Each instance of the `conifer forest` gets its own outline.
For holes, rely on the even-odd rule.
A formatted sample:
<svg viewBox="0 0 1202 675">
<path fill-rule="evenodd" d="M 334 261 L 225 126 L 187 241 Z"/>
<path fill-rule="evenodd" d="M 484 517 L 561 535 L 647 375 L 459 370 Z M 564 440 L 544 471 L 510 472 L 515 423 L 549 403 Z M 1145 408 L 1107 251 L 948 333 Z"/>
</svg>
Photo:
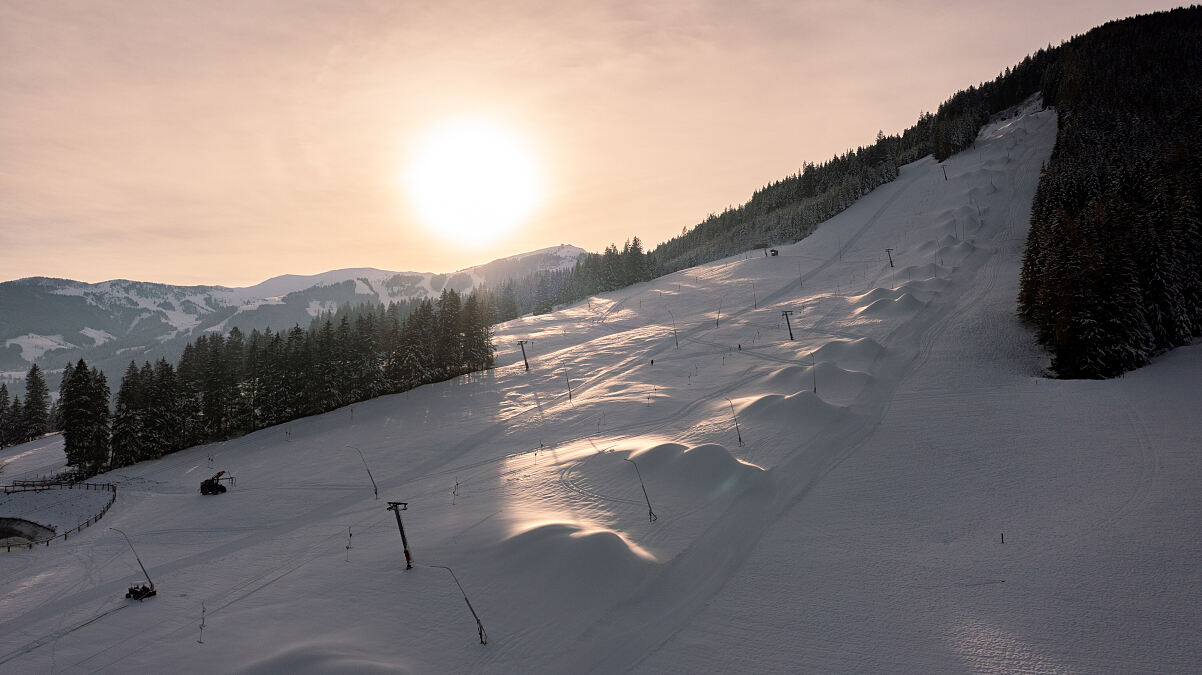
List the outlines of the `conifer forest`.
<svg viewBox="0 0 1202 675">
<path fill-rule="evenodd" d="M 447 288 L 436 301 L 349 306 L 317 316 L 306 329 L 297 325 L 286 331 L 254 330 L 248 336 L 235 327 L 226 334 L 214 332 L 187 344 L 178 362 L 130 363 L 118 386 L 115 405 L 110 407 L 111 391 L 105 375 L 81 360 L 65 367 L 58 401 L 39 427 L 31 422 L 30 405 L 14 400 L 4 418 L 6 444 L 21 442 L 50 430 L 62 429 L 68 463 L 79 478 L 161 456 L 202 443 L 232 438 L 269 426 L 493 367 L 494 355 L 490 328 L 495 311 L 491 294 L 480 290 L 464 295 Z M 9 394 L 0 387 L 0 403 Z"/>
</svg>

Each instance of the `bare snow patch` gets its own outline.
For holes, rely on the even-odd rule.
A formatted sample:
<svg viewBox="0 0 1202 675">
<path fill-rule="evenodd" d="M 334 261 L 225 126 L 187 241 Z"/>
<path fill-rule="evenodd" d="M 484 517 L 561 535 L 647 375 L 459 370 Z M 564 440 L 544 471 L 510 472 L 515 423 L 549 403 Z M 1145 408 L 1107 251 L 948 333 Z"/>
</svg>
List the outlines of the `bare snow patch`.
<svg viewBox="0 0 1202 675">
<path fill-rule="evenodd" d="M 306 310 L 309 315 L 313 317 L 317 317 L 324 312 L 332 312 L 337 310 L 337 303 L 330 301 L 322 301 L 312 300 L 309 304 Z"/>
<path fill-rule="evenodd" d="M 6 348 L 15 344 L 21 349 L 21 358 L 26 361 L 31 362 L 39 358 L 44 354 L 48 352 L 63 349 L 74 349 L 79 347 L 67 341 L 61 334 L 49 335 L 41 335 L 30 333 L 23 336 L 6 340 L 4 344 Z"/>
<path fill-rule="evenodd" d="M 116 339 L 113 335 L 105 331 L 86 327 L 78 331 L 83 335 L 93 341 L 93 346 L 99 346 L 109 341 Z"/>
</svg>

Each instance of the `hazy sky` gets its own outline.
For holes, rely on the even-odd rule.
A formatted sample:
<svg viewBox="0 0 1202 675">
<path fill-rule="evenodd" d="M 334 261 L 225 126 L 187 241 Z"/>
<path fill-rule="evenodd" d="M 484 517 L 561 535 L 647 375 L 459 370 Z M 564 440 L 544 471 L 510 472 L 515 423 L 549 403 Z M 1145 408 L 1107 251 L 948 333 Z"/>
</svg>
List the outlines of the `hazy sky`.
<svg viewBox="0 0 1202 675">
<path fill-rule="evenodd" d="M 444 272 L 563 242 L 597 250 L 637 234 L 651 247 L 802 166 L 872 141 L 877 131 L 898 132 L 958 89 L 991 78 L 1029 53 L 1113 19 L 1181 4 L 1132 0 L 883 1 L 482 2 L 353 0 L 173 1 L 161 0 L 61 1 L 0 0 L 0 280 L 53 275 L 92 282 L 115 278 L 188 284 L 249 285 L 283 273 L 307 274 L 347 267 Z M 419 222 L 399 180 L 421 132 L 444 119 L 469 115 L 511 129 L 543 168 L 546 197 L 527 223 L 488 247 L 438 238 Z"/>
</svg>

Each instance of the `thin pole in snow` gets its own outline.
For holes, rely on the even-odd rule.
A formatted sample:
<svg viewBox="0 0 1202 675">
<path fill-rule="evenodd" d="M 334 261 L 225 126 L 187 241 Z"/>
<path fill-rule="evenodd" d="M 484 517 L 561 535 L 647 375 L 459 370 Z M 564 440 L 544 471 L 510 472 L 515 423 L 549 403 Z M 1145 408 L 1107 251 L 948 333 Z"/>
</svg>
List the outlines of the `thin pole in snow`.
<svg viewBox="0 0 1202 675">
<path fill-rule="evenodd" d="M 406 560 L 406 570 L 412 569 L 412 557 L 410 553 L 409 547 L 400 512 L 407 509 L 407 502 L 388 502 L 387 510 L 393 511 L 395 515 L 402 540 L 404 552 Z"/>
<path fill-rule="evenodd" d="M 376 499 L 378 500 L 378 488 L 367 464 L 362 452 L 357 447 L 348 445 L 346 447 L 356 450 L 359 455 L 373 486 L 373 491 Z"/>
<path fill-rule="evenodd" d="M 200 633 L 199 638 L 197 642 L 200 644 L 204 644 L 203 639 L 203 631 L 206 626 L 205 621 L 205 616 L 206 612 L 204 603 L 202 600 L 202 620 L 199 625 Z"/>
<path fill-rule="evenodd" d="M 481 646 L 488 644 L 487 634 L 479 617 L 472 606 L 461 584 L 450 567 L 441 565 L 427 565 L 428 567 L 446 569 L 451 575 L 462 594 L 465 601 L 477 624 L 479 637 Z"/>
<path fill-rule="evenodd" d="M 744 447 L 744 442 L 741 436 L 741 431 L 738 423 L 737 416 L 733 406 L 733 403 L 730 398 L 727 398 L 728 402 L 730 405 L 732 411 L 732 415 L 736 429 L 738 441 L 738 447 Z"/>
<path fill-rule="evenodd" d="M 654 522 L 657 520 L 657 516 L 653 511 L 645 485 L 641 477 L 641 473 L 637 465 L 632 458 L 624 458 L 625 460 L 631 462 L 634 466 L 636 470 L 636 474 L 638 477 L 648 506 L 649 518 L 649 522 Z"/>
<path fill-rule="evenodd" d="M 791 341 L 795 339 L 793 334 L 791 330 L 791 324 L 789 318 L 792 313 L 792 310 L 783 310 L 782 315 L 785 319 L 788 328 L 790 339 Z"/>
<path fill-rule="evenodd" d="M 812 367 L 813 389 L 813 393 L 817 394 L 816 393 L 816 357 L 814 353 L 811 354 L 812 360 Z"/>
<path fill-rule="evenodd" d="M 888 256 L 889 260 L 890 267 L 893 268 L 894 264 L 891 256 L 892 248 L 886 248 L 885 250 Z"/>
<path fill-rule="evenodd" d="M 675 343 L 676 348 L 679 349 L 679 343 L 677 331 L 675 323 L 674 315 L 670 309 L 668 311 L 672 319 L 673 331 Z"/>
<path fill-rule="evenodd" d="M 133 546 L 131 541 L 126 533 L 118 528 L 110 527 L 109 529 L 119 532 L 124 537 L 134 554 L 136 559 L 144 574 L 145 575 L 151 591 L 155 590 L 153 582 L 150 578 L 141 560 Z"/>
<path fill-rule="evenodd" d="M 527 372 L 530 370 L 525 352 L 524 345 L 529 341 L 525 340 L 519 340 L 518 343 L 521 348 L 523 359 L 525 365 L 525 369 Z"/>
<path fill-rule="evenodd" d="M 753 293 L 753 308 L 758 310 L 758 301 L 754 282 L 751 282 Z"/>
</svg>

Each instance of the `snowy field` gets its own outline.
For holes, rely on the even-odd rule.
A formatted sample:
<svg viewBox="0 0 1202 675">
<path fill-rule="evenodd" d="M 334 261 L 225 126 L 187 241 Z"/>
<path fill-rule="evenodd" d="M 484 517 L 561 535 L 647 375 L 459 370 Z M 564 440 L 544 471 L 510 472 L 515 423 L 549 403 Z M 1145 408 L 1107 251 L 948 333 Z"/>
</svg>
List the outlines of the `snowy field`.
<svg viewBox="0 0 1202 675">
<path fill-rule="evenodd" d="M 99 514 L 110 501 L 111 495 L 108 490 L 88 489 L 81 485 L 77 487 L 33 490 L 0 494 L 0 517 L 18 517 L 49 527 L 58 533 L 69 532 Z"/>
<path fill-rule="evenodd" d="M 498 328 L 499 369 L 385 398 L 99 476 L 120 486 L 116 503 L 99 525 L 51 547 L 0 555 L 0 670 L 8 672 L 646 672 L 1193 672 L 1202 661 L 1202 419 L 1202 344 L 1181 349 L 1124 378 L 1106 382 L 1046 380 L 1046 359 L 1014 317 L 1018 273 L 1031 198 L 1056 134 L 1055 112 L 1030 109 L 984 128 L 975 147 L 940 164 L 925 158 L 775 258 L 752 252 L 597 297 L 554 314 L 517 320 Z M 3 451 L 4 482 L 62 464 L 61 442 L 48 440 Z M 139 604 L 122 596 L 142 575 L 126 543 L 109 526 L 128 531 L 160 594 Z M 238 481 L 224 496 L 200 496 L 198 483 L 222 468 Z M 385 501 L 407 501 L 402 517 L 416 567 L 407 572 L 397 524 Z M 488 634 L 486 646 L 450 572 L 452 568 Z M 517 341 L 526 340 L 531 370 L 526 373 Z M 356 448 L 380 487 L 378 501 Z"/>
</svg>

